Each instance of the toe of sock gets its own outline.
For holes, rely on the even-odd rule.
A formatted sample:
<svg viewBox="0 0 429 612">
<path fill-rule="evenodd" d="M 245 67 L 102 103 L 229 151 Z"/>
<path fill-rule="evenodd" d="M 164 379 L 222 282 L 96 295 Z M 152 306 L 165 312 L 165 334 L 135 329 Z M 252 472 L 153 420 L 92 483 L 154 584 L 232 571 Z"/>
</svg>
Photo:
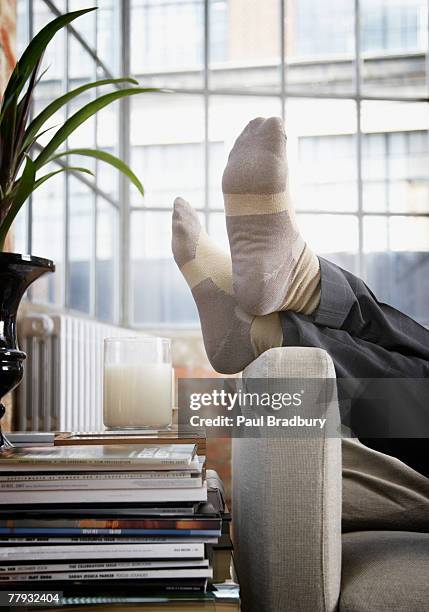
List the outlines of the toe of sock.
<svg viewBox="0 0 429 612">
<path fill-rule="evenodd" d="M 181 267 L 195 256 L 195 251 L 201 229 L 200 222 L 196 213 L 187 201 L 178 196 L 174 201 L 174 206 L 172 220 L 172 249 L 174 258 L 178 266 Z"/>
<path fill-rule="evenodd" d="M 189 203 L 184 199 L 179 196 L 175 198 L 173 205 L 174 213 L 179 214 L 190 214 L 193 210 Z"/>
<path fill-rule="evenodd" d="M 286 188 L 287 184 L 286 139 L 282 120 L 278 117 L 272 117 L 267 119 L 258 118 L 250 122 L 237 139 L 229 155 L 228 162 L 223 174 L 222 183 L 223 192 L 227 194 L 238 193 L 249 193 L 262 194 L 283 192 Z"/>
</svg>

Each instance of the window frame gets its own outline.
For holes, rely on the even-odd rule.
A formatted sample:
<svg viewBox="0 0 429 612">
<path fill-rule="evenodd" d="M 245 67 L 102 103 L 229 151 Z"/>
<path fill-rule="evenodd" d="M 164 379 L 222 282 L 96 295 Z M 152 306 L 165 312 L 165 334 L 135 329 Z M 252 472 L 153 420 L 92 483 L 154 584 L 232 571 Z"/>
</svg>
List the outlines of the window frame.
<svg viewBox="0 0 429 612">
<path fill-rule="evenodd" d="M 311 209 L 302 210 L 304 214 L 325 215 L 349 214 L 357 219 L 358 235 L 357 273 L 365 280 L 364 233 L 364 220 L 372 216 L 383 217 L 386 221 L 393 216 L 429 217 L 429 212 L 397 212 L 391 211 L 373 212 L 365 209 L 364 200 L 363 140 L 366 136 L 362 130 L 362 104 L 368 101 L 403 102 L 411 103 L 428 102 L 428 98 L 406 96 L 372 95 L 363 90 L 362 66 L 366 55 L 362 49 L 361 0 L 353 0 L 354 47 L 351 59 L 353 74 L 353 91 L 345 93 L 331 92 L 327 94 L 309 90 L 298 91 L 295 86 L 289 91 L 287 75 L 288 65 L 286 60 L 287 10 L 288 0 L 278 0 L 280 13 L 278 32 L 280 43 L 280 90 L 269 94 L 257 90 L 247 91 L 232 88 L 219 90 L 211 87 L 210 35 L 211 27 L 210 0 L 203 0 L 204 21 L 203 70 L 202 87 L 193 89 L 173 89 L 174 93 L 202 96 L 204 108 L 204 138 L 203 147 L 204 163 L 204 202 L 197 210 L 202 213 L 206 226 L 209 227 L 210 215 L 223 212 L 222 208 L 210 206 L 210 144 L 209 139 L 210 101 L 218 96 L 242 96 L 279 98 L 284 120 L 287 100 L 293 98 L 347 100 L 354 102 L 356 117 L 356 171 L 357 209 L 352 212 L 345 212 Z M 99 196 L 117 209 L 119 214 L 119 251 L 117 255 L 119 263 L 118 286 L 120 298 L 116 314 L 116 323 L 126 327 L 145 328 L 196 328 L 198 324 L 192 325 L 152 322 L 137 324 L 132 321 L 132 289 L 130 281 L 130 218 L 136 211 L 165 212 L 168 208 L 132 205 L 128 181 L 121 175 L 119 179 L 119 196 L 116 200 L 80 175 L 75 176 L 94 192 L 96 202 Z M 119 63 L 121 74 L 144 78 L 145 74 L 131 75 L 131 0 L 117 0 L 120 4 L 120 31 L 121 55 Z M 131 154 L 130 131 L 130 100 L 126 98 L 120 101 L 118 129 L 118 141 L 119 155 L 129 164 Z M 71 23 L 67 28 L 65 55 L 67 61 L 70 36 L 74 38 L 90 55 L 102 78 L 114 78 L 110 71 L 97 54 L 97 50 L 92 48 Z M 64 241 L 64 266 L 65 270 L 63 306 L 68 309 L 69 297 L 67 293 L 69 268 L 68 226 L 69 222 L 68 197 L 68 177 L 64 176 L 66 189 Z M 91 317 L 95 317 L 96 293 L 96 257 L 93 253 L 91 279 Z M 30 198 L 27 215 L 27 248 L 31 252 L 32 203 Z M 33 35 L 32 0 L 25 0 L 28 8 L 29 37 Z M 427 44 L 421 52 L 425 54 L 425 68 L 426 82 L 429 83 L 429 54 Z M 42 0 L 55 16 L 61 14 L 53 0 Z M 96 245 L 97 225 L 97 206 L 95 206 L 94 233 L 94 245 Z M 429 18 L 427 22 L 426 43 L 429 36 Z M 65 75 L 67 87 L 68 77 L 66 68 Z"/>
</svg>

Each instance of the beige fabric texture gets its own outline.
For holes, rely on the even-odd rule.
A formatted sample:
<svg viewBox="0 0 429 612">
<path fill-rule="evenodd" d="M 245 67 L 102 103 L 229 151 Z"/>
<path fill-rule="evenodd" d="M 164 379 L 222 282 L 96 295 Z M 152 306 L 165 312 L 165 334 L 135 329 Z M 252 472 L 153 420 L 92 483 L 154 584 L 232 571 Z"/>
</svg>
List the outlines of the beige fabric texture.
<svg viewBox="0 0 429 612">
<path fill-rule="evenodd" d="M 343 573 L 341 589 L 340 612 L 426 612 L 429 608 L 429 534 L 416 533 L 400 531 L 367 531 L 347 534 L 343 535 Z"/>
<path fill-rule="evenodd" d="M 295 222 L 295 216 L 288 192 L 288 184 L 286 154 L 286 137 L 281 119 L 275 117 L 268 119 L 259 118 L 250 122 L 237 139 L 229 156 L 227 165 L 224 171 L 222 183 L 225 205 L 227 229 L 231 252 L 234 290 L 237 300 L 245 311 L 258 315 L 265 315 L 282 310 L 291 310 L 308 314 L 314 311 L 320 299 L 320 276 L 318 259 L 305 243 Z"/>
<path fill-rule="evenodd" d="M 283 343 L 283 334 L 280 320 L 279 313 L 273 313 L 262 317 L 252 317 L 251 328 L 251 341 L 254 353 L 255 356 L 259 356 L 270 348 L 281 347 Z"/>
<path fill-rule="evenodd" d="M 243 612 L 289 610 L 303 612 L 327 612 L 335 610 L 340 592 L 341 558 L 343 553 L 343 576 L 340 610 L 351 612 L 422 612 L 428 608 L 429 596 L 429 497 L 428 480 L 398 460 L 368 448 L 355 439 L 287 440 L 262 438 L 233 440 L 233 511 L 236 558 L 242 580 Z M 328 354 L 321 349 L 288 347 L 269 350 L 247 367 L 243 377 L 299 378 L 335 377 L 334 369 Z M 349 532 L 341 535 L 341 517 L 343 530 Z"/>
<path fill-rule="evenodd" d="M 320 303 L 321 290 L 320 269 L 319 261 L 306 244 L 301 254 L 297 259 L 298 262 L 291 279 L 286 294 L 286 298 L 279 310 L 289 310 L 305 314 L 310 314 L 314 312 Z"/>
<path fill-rule="evenodd" d="M 233 439 L 233 514 L 235 554 L 240 578 L 244 612 L 277 612 L 285 610 L 308 612 L 324 611 L 331 612 L 336 609 L 339 594 L 341 567 L 341 442 L 339 438 L 320 437 L 308 439 L 267 438 L 261 430 L 262 439 Z M 299 378 L 322 379 L 335 377 L 333 364 L 326 352 L 320 349 L 302 348 L 274 348 L 264 353 L 243 371 L 243 378 Z M 336 417 L 339 425 L 339 415 L 335 396 L 326 398 L 326 404 Z"/>
<path fill-rule="evenodd" d="M 429 480 L 396 458 L 385 455 L 363 445 L 356 439 L 343 439 L 343 531 L 394 529 L 425 532 L 429 533 Z"/>
<path fill-rule="evenodd" d="M 287 209 L 287 192 L 267 194 L 257 194 L 247 193 L 231 194 L 225 193 L 224 198 L 225 212 L 226 216 L 262 215 L 280 212 Z"/>
<path fill-rule="evenodd" d="M 208 278 L 211 278 L 214 284 L 220 289 L 229 295 L 233 295 L 232 278 L 232 269 L 230 257 L 210 239 L 205 231 L 202 227 L 197 239 L 194 259 L 190 260 L 181 267 L 181 271 L 191 289 Z"/>
</svg>

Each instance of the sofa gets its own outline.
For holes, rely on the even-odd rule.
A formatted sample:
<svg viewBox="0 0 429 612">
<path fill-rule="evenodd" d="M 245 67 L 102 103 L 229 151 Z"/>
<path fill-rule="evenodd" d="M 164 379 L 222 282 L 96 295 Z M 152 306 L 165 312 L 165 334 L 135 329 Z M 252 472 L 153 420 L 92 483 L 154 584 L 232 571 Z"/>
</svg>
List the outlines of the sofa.
<svg viewBox="0 0 429 612">
<path fill-rule="evenodd" d="M 344 443 L 340 435 L 329 435 L 291 438 L 273 437 L 262 433 L 260 437 L 233 439 L 232 509 L 235 564 L 241 588 L 243 612 L 331 612 L 335 610 L 351 612 L 422 612 L 429 609 L 429 533 L 383 529 L 342 532 L 342 447 Z M 326 352 L 317 348 L 296 347 L 269 349 L 245 369 L 242 378 L 284 378 L 335 379 L 335 372 L 332 360 Z M 318 409 L 329 410 L 332 419 L 341 429 L 335 384 L 330 384 L 330 396 Z"/>
</svg>

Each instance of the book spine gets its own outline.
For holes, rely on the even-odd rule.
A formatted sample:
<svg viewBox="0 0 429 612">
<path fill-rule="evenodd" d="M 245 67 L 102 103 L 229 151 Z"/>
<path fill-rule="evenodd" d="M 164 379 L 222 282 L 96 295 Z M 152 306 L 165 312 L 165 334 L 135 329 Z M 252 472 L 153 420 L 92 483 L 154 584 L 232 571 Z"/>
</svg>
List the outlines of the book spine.
<svg viewBox="0 0 429 612">
<path fill-rule="evenodd" d="M 83 596 L 85 603 L 90 599 L 99 598 L 105 608 L 106 595 L 117 601 L 118 595 L 123 602 L 124 593 L 131 597 L 146 598 L 146 603 L 151 603 L 154 597 L 157 601 L 163 597 L 169 600 L 171 595 L 177 597 L 192 595 L 192 599 L 206 592 L 207 588 L 207 579 L 184 579 L 155 581 L 148 579 L 144 581 L 118 580 L 114 582 L 110 580 L 88 581 L 67 581 L 37 582 L 38 590 L 62 591 L 65 598 L 81 599 Z M 13 589 L 24 590 L 28 589 L 28 582 L 14 582 Z M 54 610 L 64 610 L 62 608 L 54 608 Z M 188 580 L 192 581 L 191 585 Z"/>
<path fill-rule="evenodd" d="M 145 464 L 136 462 L 127 464 L 108 462 L 99 462 L 87 463 L 76 461 L 34 463 L 30 461 L 12 461 L 8 458 L 8 462 L 0 460 L 0 468 L 2 476 L 11 473 L 15 474 L 21 470 L 27 474 L 33 472 L 38 474 L 43 473 L 73 473 L 84 472 L 88 473 L 95 472 L 116 472 L 133 471 L 141 473 L 147 471 L 153 472 L 160 471 L 186 471 L 193 473 L 202 471 L 203 465 L 194 462 L 188 463 L 181 462 L 176 464 L 158 463 L 160 464 Z"/>
<path fill-rule="evenodd" d="M 91 490 L 85 490 L 80 492 L 80 503 L 106 503 L 118 501 L 123 503 L 132 502 L 150 503 L 177 502 L 186 502 L 207 501 L 207 491 L 206 487 L 199 488 L 163 489 L 140 489 L 110 490 L 102 489 L 93 491 Z M 0 504 L 38 504 L 55 503 L 60 504 L 76 502 L 76 493 L 72 491 L 39 490 L 30 492 L 21 490 L 10 492 L 2 492 L 0 499 Z"/>
<path fill-rule="evenodd" d="M 39 530 L 48 530 L 54 532 L 63 531 L 67 529 L 103 529 L 107 530 L 126 529 L 144 529 L 157 530 L 161 529 L 178 530 L 202 529 L 221 530 L 221 519 L 206 519 L 197 517 L 190 520 L 185 518 L 175 519 L 162 518 L 158 519 L 130 519 L 126 518 L 110 519 L 54 519 L 50 520 L 40 519 L 20 519 L 0 520 L 0 533 L 19 533 L 30 529 Z"/>
<path fill-rule="evenodd" d="M 151 595 L 158 599 L 162 594 L 183 593 L 205 593 L 207 584 L 207 578 L 191 578 L 155 579 L 151 578 L 143 580 L 125 579 L 118 579 L 114 582 L 110 579 L 102 579 L 97 581 L 67 580 L 37 581 L 39 589 L 44 589 L 62 592 L 65 597 L 85 597 L 85 599 L 102 596 L 104 604 L 107 596 L 123 596 L 124 591 L 130 596 L 145 597 Z M 13 583 L 13 589 L 28 590 L 28 581 L 17 581 Z"/>
<path fill-rule="evenodd" d="M 15 535 L 32 536 L 73 536 L 77 535 L 106 536 L 110 535 L 119 536 L 184 536 L 193 537 L 200 536 L 215 537 L 221 535 L 221 530 L 189 529 L 111 529 L 97 528 L 0 528 L 0 536 L 11 536 Z"/>
<path fill-rule="evenodd" d="M 12 456 L 5 459 L 9 465 L 21 465 L 44 466 L 57 465 L 61 466 L 68 465 L 79 465 L 92 467 L 95 466 L 109 466 L 120 469 L 126 467 L 153 466 L 154 471 L 159 466 L 185 466 L 189 465 L 190 461 L 183 458 L 159 458 L 154 461 L 153 457 L 131 459 L 102 459 L 100 458 L 94 459 L 74 457 L 53 457 L 48 459 L 38 460 L 33 457 L 20 456 L 18 459 Z M 2 467 L 7 464 L 0 462 Z"/>
<path fill-rule="evenodd" d="M 153 569 L 183 567 L 208 567 L 208 559 L 180 560 L 140 561 L 123 561 L 84 563 L 64 563 L 32 564 L 0 565 L 0 574 L 17 574 L 48 573 L 66 571 L 105 571 L 127 569 Z"/>
<path fill-rule="evenodd" d="M 41 474 L 37 473 L 29 474 L 0 474 L 0 488 L 5 485 L 10 483 L 33 482 L 55 482 L 59 479 L 62 481 L 96 481 L 100 480 L 107 481 L 126 480 L 130 479 L 135 481 L 146 480 L 193 479 L 194 477 L 191 471 L 167 470 L 163 472 L 157 471 L 145 471 L 140 473 L 132 472 L 97 472 L 95 471 L 87 473 L 48 473 Z"/>
<path fill-rule="evenodd" d="M 131 506 L 127 508 L 125 514 L 121 508 L 112 505 L 102 511 L 98 508 L 88 507 L 83 508 L 86 516 L 105 517 L 110 519 L 116 515 L 120 518 L 125 515 L 128 519 L 134 518 L 141 519 L 142 517 L 153 518 L 170 518 L 178 516 L 183 517 L 191 517 L 195 516 L 197 503 L 191 502 L 191 505 L 181 506 L 171 506 L 167 505 L 163 506 L 146 506 L 142 504 L 135 508 Z M 24 517 L 24 521 L 28 518 L 32 521 L 32 511 L 35 508 L 27 508 L 24 506 L 14 506 L 12 510 L 8 508 L 0 514 L 10 516 L 13 521 L 16 517 Z M 49 520 L 63 514 L 62 508 L 56 508 L 53 513 L 51 507 L 48 509 L 44 507 L 43 512 L 44 516 Z M 73 507 L 72 516 L 78 516 L 82 514 L 82 508 L 77 509 Z M 36 509 L 35 516 L 40 517 L 40 509 Z M 69 516 L 70 509 L 69 507 L 63 511 Z M 9 526 L 9 523 L 5 522 L 3 526 Z"/>
<path fill-rule="evenodd" d="M 37 574 L 0 575 L 0 582 L 47 581 L 70 580 L 124 580 L 167 579 L 190 578 L 211 578 L 213 574 L 211 568 L 195 569 L 143 570 L 96 572 L 57 572 Z"/>
<path fill-rule="evenodd" d="M 166 544 L 162 543 L 152 544 L 117 544 L 113 545 L 102 544 L 96 547 L 91 544 L 68 545 L 59 547 L 54 545 L 5 547 L 0 547 L 0 561 L 20 560 L 24 561 L 37 559 L 41 561 L 49 559 L 65 559 L 69 560 L 92 559 L 96 560 L 118 558 L 158 559 L 173 558 L 204 558 L 205 545 L 201 543 Z"/>
<path fill-rule="evenodd" d="M 197 488 L 202 486 L 202 478 L 192 478 L 164 479 L 156 480 L 152 478 L 132 480 L 130 479 L 106 480 L 102 479 L 66 480 L 61 479 L 48 481 L 40 480 L 17 482 L 0 482 L 0 490 L 5 491 L 57 490 L 94 490 L 117 489 L 124 490 L 135 489 L 188 488 Z"/>
<path fill-rule="evenodd" d="M 86 536 L 18 536 L 4 537 L 0 539 L 0 544 L 79 544 L 91 544 L 95 546 L 114 543 L 121 544 L 161 543 L 170 544 L 176 543 L 179 544 L 186 542 L 210 544 L 217 544 L 219 540 L 219 536 L 201 536 L 197 537 L 181 536 L 105 536 L 100 535 Z"/>
</svg>

